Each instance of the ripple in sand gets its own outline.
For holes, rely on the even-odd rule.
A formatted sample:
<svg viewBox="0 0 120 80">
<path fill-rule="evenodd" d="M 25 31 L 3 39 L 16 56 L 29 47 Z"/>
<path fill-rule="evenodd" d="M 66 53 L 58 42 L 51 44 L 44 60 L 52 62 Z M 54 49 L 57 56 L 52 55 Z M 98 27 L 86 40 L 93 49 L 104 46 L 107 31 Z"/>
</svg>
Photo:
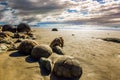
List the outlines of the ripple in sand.
<svg viewBox="0 0 120 80">
<path fill-rule="evenodd" d="M 120 58 L 120 54 L 116 56 L 118 57 L 119 58 Z"/>
<path fill-rule="evenodd" d="M 89 73 L 88 72 L 87 77 L 90 77 L 95 76 L 95 73 Z"/>
<path fill-rule="evenodd" d="M 120 58 L 120 54 L 118 53 L 113 55 L 116 57 L 114 58 Z"/>
</svg>

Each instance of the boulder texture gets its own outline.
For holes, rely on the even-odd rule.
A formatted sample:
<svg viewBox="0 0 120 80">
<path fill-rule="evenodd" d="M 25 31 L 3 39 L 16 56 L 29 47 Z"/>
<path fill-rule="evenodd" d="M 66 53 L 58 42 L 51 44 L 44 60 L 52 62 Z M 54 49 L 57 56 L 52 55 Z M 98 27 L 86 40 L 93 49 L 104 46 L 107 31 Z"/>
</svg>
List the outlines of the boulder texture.
<svg viewBox="0 0 120 80">
<path fill-rule="evenodd" d="M 52 53 L 52 49 L 48 46 L 50 45 L 40 44 L 42 45 L 38 45 L 33 48 L 31 55 L 32 57 L 38 59 L 42 57 L 48 58 Z"/>
<path fill-rule="evenodd" d="M 52 69 L 52 63 L 51 59 L 42 57 L 42 59 L 41 57 L 39 61 L 40 63 L 40 64 L 42 67 L 43 68 L 48 72 L 46 73 L 51 73 Z"/>
<path fill-rule="evenodd" d="M 20 32 L 27 32 L 27 33 L 31 31 L 31 29 L 29 25 L 25 23 L 20 23 L 17 27 L 17 31 Z"/>
<path fill-rule="evenodd" d="M 18 47 L 18 51 L 23 54 L 28 55 L 30 55 L 33 48 L 34 47 L 39 44 L 35 41 L 33 40 L 26 40 L 22 42 L 21 43 Z"/>
<path fill-rule="evenodd" d="M 70 57 L 66 58 L 68 57 L 64 58 L 61 58 L 56 61 L 54 65 L 53 72 L 56 76 L 60 77 L 69 78 L 80 78 L 82 74 L 82 68 L 80 66 L 79 61 L 74 58 L 68 58 Z"/>
<path fill-rule="evenodd" d="M 2 26 L 2 31 L 9 31 L 15 33 L 16 32 L 16 28 L 14 26 L 7 24 Z"/>
</svg>

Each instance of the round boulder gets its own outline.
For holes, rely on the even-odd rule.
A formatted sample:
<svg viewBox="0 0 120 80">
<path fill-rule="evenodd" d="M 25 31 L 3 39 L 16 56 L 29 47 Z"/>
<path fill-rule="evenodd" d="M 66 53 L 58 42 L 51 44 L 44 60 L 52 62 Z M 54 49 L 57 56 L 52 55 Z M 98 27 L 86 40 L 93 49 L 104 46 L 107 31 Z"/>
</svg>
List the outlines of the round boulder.
<svg viewBox="0 0 120 80">
<path fill-rule="evenodd" d="M 57 28 L 53 28 L 52 31 L 58 31 L 58 29 Z"/>
<path fill-rule="evenodd" d="M 61 58 L 56 61 L 53 69 L 53 72 L 56 76 L 66 78 L 80 78 L 82 74 L 82 68 L 80 66 L 79 61 L 74 58 L 67 57 L 65 58 Z"/>
<path fill-rule="evenodd" d="M 35 41 L 33 40 L 24 40 L 26 41 L 22 41 L 20 45 L 18 47 L 18 51 L 23 54 L 28 55 L 30 55 L 33 48 L 34 47 L 39 44 Z"/>
<path fill-rule="evenodd" d="M 30 32 L 31 30 L 30 26 L 28 24 L 24 23 L 20 23 L 17 28 L 17 31 L 20 32 Z"/>
<path fill-rule="evenodd" d="M 31 55 L 33 58 L 38 59 L 42 57 L 48 58 L 52 53 L 52 49 L 48 46 L 50 45 L 40 44 L 42 45 L 38 45 L 33 48 Z"/>
<path fill-rule="evenodd" d="M 14 26 L 7 24 L 2 26 L 2 31 L 5 31 L 16 32 L 16 28 Z"/>
</svg>

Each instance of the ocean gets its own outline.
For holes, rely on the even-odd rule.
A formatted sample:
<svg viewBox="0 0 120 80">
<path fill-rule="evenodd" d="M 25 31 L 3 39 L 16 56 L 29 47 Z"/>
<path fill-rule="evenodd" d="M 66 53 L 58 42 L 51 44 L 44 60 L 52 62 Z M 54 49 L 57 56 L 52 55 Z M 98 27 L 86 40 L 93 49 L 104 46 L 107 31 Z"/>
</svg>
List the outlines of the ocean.
<svg viewBox="0 0 120 80">
<path fill-rule="evenodd" d="M 49 29 L 53 28 L 64 29 L 68 29 L 72 30 L 70 29 L 79 30 L 120 30 L 120 26 L 107 26 L 93 25 L 85 25 L 81 24 L 83 25 L 78 24 L 80 25 L 76 24 L 55 24 L 57 23 L 53 24 L 54 23 L 50 24 L 51 23 L 48 24 L 44 23 L 46 24 L 41 23 L 39 24 L 31 27 L 45 28 L 51 28 Z"/>
</svg>

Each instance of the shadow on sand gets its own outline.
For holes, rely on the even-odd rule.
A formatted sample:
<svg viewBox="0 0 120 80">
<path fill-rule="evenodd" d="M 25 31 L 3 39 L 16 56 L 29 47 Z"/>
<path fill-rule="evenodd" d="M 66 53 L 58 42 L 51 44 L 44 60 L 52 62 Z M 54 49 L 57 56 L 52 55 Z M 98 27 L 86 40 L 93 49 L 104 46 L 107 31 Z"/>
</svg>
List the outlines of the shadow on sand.
<svg viewBox="0 0 120 80">
<path fill-rule="evenodd" d="M 24 55 L 18 52 L 14 52 L 12 53 L 8 56 L 13 57 L 22 57 L 27 56 L 25 59 L 25 61 L 29 63 L 35 63 L 36 62 L 40 65 L 38 66 L 33 66 L 35 67 L 39 67 L 40 68 L 40 72 L 42 76 L 49 76 L 50 74 L 50 80 L 79 80 L 81 78 L 71 78 L 73 79 L 69 78 L 66 78 L 58 77 L 53 74 L 54 73 L 45 69 L 44 65 L 41 64 L 43 63 L 39 63 L 41 62 L 37 59 L 32 58 L 29 54 L 29 57 L 28 55 Z M 33 68 L 31 67 L 25 67 L 28 68 Z"/>
<path fill-rule="evenodd" d="M 53 72 L 50 74 L 50 80 L 79 80 L 81 78 L 67 78 L 59 77 L 55 76 Z"/>
<path fill-rule="evenodd" d="M 40 72 L 42 76 L 47 76 L 51 73 L 45 69 L 44 65 L 41 64 L 43 63 L 40 63 L 39 59 L 36 59 L 32 58 L 30 55 L 26 57 L 25 60 L 26 62 L 31 63 L 35 63 L 35 62 L 39 64 Z"/>
<path fill-rule="evenodd" d="M 11 57 L 21 57 L 26 56 L 28 55 L 21 54 L 21 53 L 17 51 L 18 52 L 14 52 L 9 55 Z"/>
<path fill-rule="evenodd" d="M 32 58 L 30 55 L 26 57 L 25 60 L 26 62 L 31 63 L 38 62 L 40 60 Z"/>
</svg>

